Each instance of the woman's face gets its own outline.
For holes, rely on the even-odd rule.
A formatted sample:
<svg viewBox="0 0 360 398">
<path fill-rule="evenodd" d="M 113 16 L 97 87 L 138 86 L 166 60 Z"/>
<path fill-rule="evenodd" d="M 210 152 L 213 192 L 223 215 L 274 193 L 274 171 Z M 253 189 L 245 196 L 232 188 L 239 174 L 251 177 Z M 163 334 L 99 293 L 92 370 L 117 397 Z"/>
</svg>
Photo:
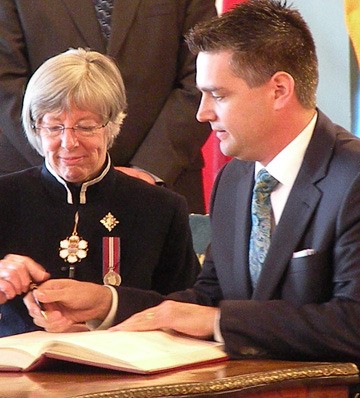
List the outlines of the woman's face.
<svg viewBox="0 0 360 398">
<path fill-rule="evenodd" d="M 106 159 L 108 138 L 105 129 L 103 126 L 105 122 L 100 115 L 87 111 L 75 108 L 68 112 L 56 113 L 46 113 L 37 126 L 49 127 L 62 126 L 66 128 L 59 133 L 48 133 L 46 129 L 40 130 L 40 136 L 45 157 L 55 172 L 66 181 L 73 183 L 82 183 L 92 179 L 98 175 L 104 165 Z M 77 131 L 71 128 L 78 127 Z M 92 130 L 91 127 L 98 127 Z M 90 129 L 90 133 L 85 132 Z"/>
</svg>

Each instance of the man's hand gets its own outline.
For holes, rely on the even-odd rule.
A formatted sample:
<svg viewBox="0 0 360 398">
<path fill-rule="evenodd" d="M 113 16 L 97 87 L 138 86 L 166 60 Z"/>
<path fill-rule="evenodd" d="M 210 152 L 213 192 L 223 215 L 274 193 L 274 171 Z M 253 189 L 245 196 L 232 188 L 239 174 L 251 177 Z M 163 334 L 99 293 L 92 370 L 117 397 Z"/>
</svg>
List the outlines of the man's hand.
<svg viewBox="0 0 360 398">
<path fill-rule="evenodd" d="M 39 301 L 45 308 L 45 318 L 30 293 L 24 298 L 24 302 L 28 309 L 29 313 L 34 319 L 34 323 L 48 331 L 53 332 L 57 332 L 72 331 L 85 321 L 95 319 L 104 320 L 109 311 L 112 301 L 112 295 L 110 289 L 102 285 L 87 282 L 83 282 L 67 279 L 52 279 L 39 286 L 33 293 Z"/>
<path fill-rule="evenodd" d="M 111 328 L 110 330 L 139 331 L 162 329 L 170 329 L 192 336 L 200 338 L 209 338 L 213 336 L 214 330 L 214 324 L 216 315 L 219 310 L 218 308 L 202 306 L 193 304 L 170 301 L 165 301 L 159 305 L 140 312 L 132 316 L 123 322 Z"/>
<path fill-rule="evenodd" d="M 128 175 L 145 181 L 152 185 L 155 185 L 155 179 L 148 173 L 144 171 L 138 169 L 126 167 L 116 166 L 115 169 L 120 171 Z"/>
<path fill-rule="evenodd" d="M 29 291 L 29 287 L 32 282 L 41 283 L 49 278 L 50 276 L 41 265 L 37 263 L 29 257 L 13 254 L 9 254 L 0 261 L 0 304 L 4 303 L 8 300 L 13 299 L 16 295 L 20 295 Z"/>
</svg>

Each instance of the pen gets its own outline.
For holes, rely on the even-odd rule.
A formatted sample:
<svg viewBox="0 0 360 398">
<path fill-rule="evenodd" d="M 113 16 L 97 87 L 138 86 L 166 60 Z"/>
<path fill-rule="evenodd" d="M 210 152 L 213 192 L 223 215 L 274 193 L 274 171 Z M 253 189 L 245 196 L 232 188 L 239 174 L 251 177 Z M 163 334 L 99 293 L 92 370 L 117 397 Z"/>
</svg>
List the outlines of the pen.
<svg viewBox="0 0 360 398">
<path fill-rule="evenodd" d="M 35 291 L 38 287 L 35 282 L 31 282 L 29 288 L 29 289 L 31 292 L 34 300 L 40 309 L 40 312 L 42 316 L 46 319 L 47 319 L 47 317 L 44 306 L 37 298 L 34 293 L 34 289 Z"/>
</svg>

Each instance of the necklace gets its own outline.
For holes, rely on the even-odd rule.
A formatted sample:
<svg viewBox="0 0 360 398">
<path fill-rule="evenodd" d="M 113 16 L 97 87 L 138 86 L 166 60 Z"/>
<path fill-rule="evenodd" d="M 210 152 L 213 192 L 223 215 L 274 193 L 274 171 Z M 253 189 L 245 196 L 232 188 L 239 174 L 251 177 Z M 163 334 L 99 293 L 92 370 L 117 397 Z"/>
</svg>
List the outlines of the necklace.
<svg viewBox="0 0 360 398">
<path fill-rule="evenodd" d="M 79 215 L 78 210 L 75 214 L 74 227 L 71 236 L 65 239 L 60 241 L 59 256 L 66 262 L 70 263 L 69 270 L 69 277 L 72 278 L 74 277 L 75 268 L 73 264 L 80 261 L 87 256 L 88 246 L 88 242 L 80 237 L 78 235 L 77 230 L 79 219 Z"/>
</svg>

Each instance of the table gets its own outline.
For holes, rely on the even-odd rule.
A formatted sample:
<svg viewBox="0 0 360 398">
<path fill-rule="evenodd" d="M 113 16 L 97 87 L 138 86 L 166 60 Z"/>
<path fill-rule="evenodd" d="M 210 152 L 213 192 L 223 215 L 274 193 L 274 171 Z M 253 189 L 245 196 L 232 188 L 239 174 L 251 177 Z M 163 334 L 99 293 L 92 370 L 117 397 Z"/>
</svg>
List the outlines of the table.
<svg viewBox="0 0 360 398">
<path fill-rule="evenodd" d="M 246 397 L 251 398 L 273 398 L 277 397 L 288 398 L 293 397 L 330 398 L 348 398 L 348 387 L 359 382 L 359 371 L 355 364 L 349 363 L 328 363 L 296 362 L 265 360 L 241 360 L 237 361 L 229 361 L 159 374 L 145 376 L 98 369 L 89 367 L 81 368 L 77 365 L 66 364 L 66 369 L 60 370 L 24 373 L 0 373 L 0 398 L 72 398 L 76 397 L 87 398 L 133 398 L 190 397 L 203 398 L 207 397 L 230 398 Z"/>
</svg>

